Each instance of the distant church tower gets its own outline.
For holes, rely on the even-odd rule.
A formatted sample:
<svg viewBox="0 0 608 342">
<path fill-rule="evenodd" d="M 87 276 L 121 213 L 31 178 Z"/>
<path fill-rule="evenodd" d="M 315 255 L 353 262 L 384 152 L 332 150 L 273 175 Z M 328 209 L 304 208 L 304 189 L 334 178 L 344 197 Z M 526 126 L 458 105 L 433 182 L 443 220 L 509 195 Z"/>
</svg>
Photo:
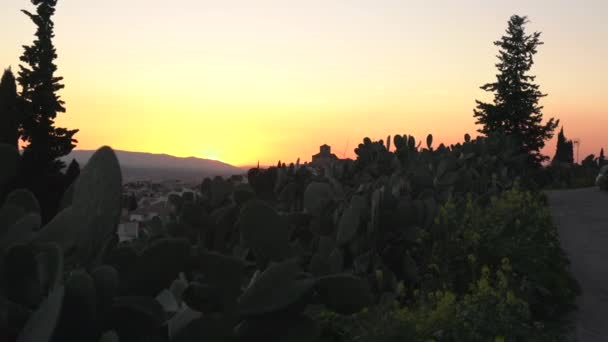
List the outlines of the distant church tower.
<svg viewBox="0 0 608 342">
<path fill-rule="evenodd" d="M 331 148 L 328 144 L 324 144 L 320 146 L 320 152 L 312 156 L 311 166 L 316 167 L 325 167 L 330 165 L 332 161 L 338 160 L 338 158 L 335 154 L 331 153 Z"/>
</svg>

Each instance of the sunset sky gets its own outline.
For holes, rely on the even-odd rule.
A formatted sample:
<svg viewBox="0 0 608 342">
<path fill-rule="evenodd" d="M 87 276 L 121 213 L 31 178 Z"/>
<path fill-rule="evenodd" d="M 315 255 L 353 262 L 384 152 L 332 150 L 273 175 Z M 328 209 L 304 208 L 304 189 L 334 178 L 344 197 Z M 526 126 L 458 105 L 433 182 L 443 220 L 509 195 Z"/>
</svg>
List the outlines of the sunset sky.
<svg viewBox="0 0 608 342">
<path fill-rule="evenodd" d="M 420 141 L 432 132 L 436 142 L 455 143 L 466 133 L 476 134 L 472 111 L 476 100 L 492 98 L 478 87 L 495 79 L 496 47 L 491 43 L 501 37 L 512 14 L 527 15 L 531 21 L 527 32 L 542 31 L 540 46 L 533 72 L 547 97 L 542 100 L 545 117 L 560 118 L 568 138 L 581 138 L 580 159 L 608 145 L 608 0 L 507 0 L 414 1 L 400 0 L 214 1 L 198 0 L 105 0 L 101 1 L 59 0 L 55 20 L 58 73 L 67 87 L 61 92 L 68 112 L 59 116 L 58 125 L 80 129 L 78 149 L 93 149 L 106 144 L 118 149 L 217 159 L 237 165 L 282 161 L 309 160 L 323 142 L 331 145 L 338 156 L 353 157 L 356 145 L 366 136 L 384 140 L 388 134 L 414 134 Z M 19 9 L 35 10 L 28 0 L 3 0 L 0 15 L 0 67 L 17 69 L 23 45 L 32 43 L 35 26 Z M 545 152 L 551 154 L 556 142 L 550 141 Z"/>
</svg>

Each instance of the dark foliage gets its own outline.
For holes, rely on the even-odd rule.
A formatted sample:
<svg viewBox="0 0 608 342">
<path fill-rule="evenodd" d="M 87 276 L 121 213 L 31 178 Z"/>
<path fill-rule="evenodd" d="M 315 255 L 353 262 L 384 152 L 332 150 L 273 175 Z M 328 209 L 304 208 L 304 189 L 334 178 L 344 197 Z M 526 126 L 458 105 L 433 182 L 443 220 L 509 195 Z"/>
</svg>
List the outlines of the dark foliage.
<svg viewBox="0 0 608 342">
<path fill-rule="evenodd" d="M 10 68 L 5 70 L 0 81 L 0 143 L 8 144 L 17 148 L 18 146 L 18 129 L 20 120 L 18 107 L 19 99 L 17 91 L 15 78 Z"/>
<path fill-rule="evenodd" d="M 30 18 L 37 28 L 34 42 L 28 46 L 24 46 L 24 51 L 20 59 L 22 63 L 17 80 L 21 88 L 20 99 L 22 104 L 19 108 L 21 112 L 19 131 L 19 136 L 26 144 L 24 149 L 20 175 L 13 187 L 26 187 L 34 193 L 41 203 L 43 222 L 47 222 L 54 216 L 58 209 L 62 194 L 69 183 L 61 172 L 65 164 L 58 158 L 68 154 L 75 146 L 76 141 L 73 137 L 78 131 L 54 126 L 57 114 L 65 112 L 64 103 L 56 93 L 65 87 L 61 84 L 62 77 L 55 76 L 58 67 L 53 63 L 57 56 L 52 40 L 54 36 L 54 24 L 51 18 L 55 12 L 56 0 L 32 0 L 36 8 L 35 14 L 25 10 L 21 11 Z"/>
<path fill-rule="evenodd" d="M 204 179 L 199 191 L 169 195 L 171 214 L 149 221 L 149 233 L 131 241 L 118 243 L 117 229 L 122 208 L 135 209 L 135 196 L 123 197 L 121 168 L 113 150 L 106 145 L 95 152 L 82 171 L 74 160 L 64 175 L 60 158 L 73 150 L 75 130 L 54 127 L 55 116 L 65 110 L 56 92 L 63 87 L 55 75 L 52 17 L 57 0 L 33 0 L 37 14 L 24 11 L 38 27 L 35 44 L 25 48 L 19 79 L 25 103 L 20 135 L 28 144 L 22 157 L 14 146 L 0 143 L 0 188 L 4 191 L 22 183 L 27 189 L 17 189 L 0 198 L 0 341 L 61 341 L 281 341 L 290 342 L 408 340 L 491 340 L 505 335 L 517 341 L 539 336 L 545 341 L 561 338 L 577 290 L 544 204 L 532 190 L 538 186 L 530 174 L 529 161 L 543 160 L 538 151 L 553 128 L 529 128 L 523 137 L 512 133 L 492 115 L 517 112 L 523 123 L 539 124 L 540 108 L 535 103 L 541 95 L 523 72 L 510 70 L 509 62 L 528 70 L 539 36 L 520 38 L 525 18 L 513 17 L 509 31 L 526 46 L 500 45 L 520 52 L 518 56 L 503 55 L 506 83 L 524 81 L 525 85 L 502 93 L 503 79 L 485 90 L 498 90 L 495 106 L 487 105 L 487 124 L 500 126 L 473 140 L 468 134 L 462 143 L 434 148 L 432 135 L 426 137 L 426 149 L 413 136 L 397 135 L 382 142 L 366 138 L 356 149 L 357 160 L 337 160 L 320 169 L 308 165 L 277 163 L 276 167 L 249 170 L 245 184 L 240 177 Z M 348 335 L 324 324 L 327 316 L 351 319 L 374 311 L 367 328 Z M 384 330 L 385 317 L 398 310 L 397 324 Z M 388 303 L 398 309 L 380 312 Z"/>
<path fill-rule="evenodd" d="M 56 93 L 65 87 L 60 83 L 63 78 L 54 75 L 58 67 L 53 63 L 57 57 L 56 50 L 52 42 L 54 35 L 54 24 L 51 18 L 55 12 L 56 0 L 35 0 L 31 2 L 37 6 L 35 14 L 23 9 L 23 13 L 27 15 L 37 27 L 36 38 L 31 46 L 24 46 L 24 52 L 20 58 L 21 62 L 18 80 L 21 87 L 21 96 L 25 101 L 25 115 L 21 129 L 21 138 L 29 143 L 24 152 L 24 163 L 42 173 L 51 173 L 59 171 L 64 165 L 58 158 L 67 155 L 75 146 L 76 141 L 73 137 L 77 130 L 55 127 L 54 121 L 58 113 L 65 113 L 64 103 Z"/>
<path fill-rule="evenodd" d="M 544 125 L 542 111 L 543 107 L 538 104 L 540 99 L 546 95 L 540 92 L 538 84 L 533 83 L 536 77 L 528 74 L 533 64 L 533 57 L 537 51 L 537 47 L 542 44 L 539 31 L 527 36 L 524 30 L 528 18 L 515 15 L 509 19 L 506 35 L 494 43 L 499 49 L 498 61 L 496 65 L 498 72 L 496 81 L 483 85 L 481 89 L 494 93 L 494 103 L 485 103 L 477 100 L 477 107 L 474 111 L 474 116 L 482 127 L 478 132 L 488 135 L 499 132 L 515 137 L 522 151 L 528 153 L 531 163 L 538 165 L 548 158 L 541 155 L 540 150 L 545 146 L 545 140 L 552 138 L 554 130 L 559 125 L 559 120 L 549 119 Z"/>
<path fill-rule="evenodd" d="M 573 144 L 572 140 L 569 140 L 565 138 L 563 127 L 562 127 L 558 135 L 558 138 L 555 155 L 552 162 L 554 163 L 558 163 L 570 165 L 574 164 L 574 155 Z"/>
<path fill-rule="evenodd" d="M 65 173 L 65 178 L 66 182 L 68 185 L 73 183 L 77 178 L 80 174 L 80 166 L 77 161 L 74 158 L 70 163 Z"/>
</svg>

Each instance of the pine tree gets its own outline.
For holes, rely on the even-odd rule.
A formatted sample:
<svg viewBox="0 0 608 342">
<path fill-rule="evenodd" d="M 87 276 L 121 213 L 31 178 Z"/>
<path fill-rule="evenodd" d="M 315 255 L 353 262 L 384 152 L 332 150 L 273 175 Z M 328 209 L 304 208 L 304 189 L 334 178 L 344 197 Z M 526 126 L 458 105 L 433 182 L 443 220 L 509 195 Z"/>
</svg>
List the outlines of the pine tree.
<svg viewBox="0 0 608 342">
<path fill-rule="evenodd" d="M 16 81 L 11 69 L 10 68 L 5 70 L 0 81 L 0 143 L 8 144 L 18 149 L 18 140 L 19 136 L 18 132 L 19 120 L 18 100 L 19 100 L 17 92 Z"/>
<path fill-rule="evenodd" d="M 64 103 L 56 93 L 65 87 L 59 82 L 64 78 L 55 76 L 58 67 L 53 63 L 57 56 L 52 40 L 54 36 L 54 24 L 51 18 L 55 12 L 56 0 L 32 0 L 33 4 L 37 6 L 35 15 L 25 10 L 21 11 L 28 16 L 37 27 L 36 38 L 31 46 L 24 46 L 24 51 L 20 59 L 24 64 L 20 65 L 18 81 L 22 88 L 21 96 L 25 101 L 25 115 L 20 133 L 22 139 L 28 143 L 24 151 L 24 162 L 28 171 L 38 173 L 55 174 L 65 166 L 58 158 L 67 155 L 75 146 L 76 141 L 73 137 L 77 130 L 55 127 L 54 121 L 58 113 L 65 113 Z"/>
<path fill-rule="evenodd" d="M 558 137 L 555 155 L 553 159 L 553 163 L 559 163 L 572 164 L 574 163 L 574 159 L 573 142 L 565 138 L 563 126 L 558 135 Z"/>
<path fill-rule="evenodd" d="M 509 20 L 506 34 L 493 44 L 499 47 L 499 61 L 496 65 L 498 72 L 496 82 L 483 85 L 481 89 L 494 93 L 494 103 L 486 103 L 476 100 L 477 106 L 474 112 L 474 116 L 482 127 L 478 131 L 485 135 L 500 133 L 514 137 L 523 151 L 530 155 L 530 162 L 536 165 L 549 158 L 539 153 L 545 144 L 545 140 L 552 138 L 559 121 L 552 118 L 542 125 L 542 111 L 543 107 L 538 104 L 540 99 L 547 95 L 539 92 L 539 86 L 534 84 L 535 76 L 527 75 L 533 64 L 533 58 L 538 46 L 543 44 L 539 38 L 541 33 L 537 32 L 530 35 L 525 34 L 525 25 L 528 21 L 526 17 L 514 15 Z"/>
<path fill-rule="evenodd" d="M 602 148 L 601 148 L 599 157 L 598 158 L 598 166 L 601 167 L 605 165 L 606 163 L 606 161 L 604 153 L 604 149 Z"/>
</svg>

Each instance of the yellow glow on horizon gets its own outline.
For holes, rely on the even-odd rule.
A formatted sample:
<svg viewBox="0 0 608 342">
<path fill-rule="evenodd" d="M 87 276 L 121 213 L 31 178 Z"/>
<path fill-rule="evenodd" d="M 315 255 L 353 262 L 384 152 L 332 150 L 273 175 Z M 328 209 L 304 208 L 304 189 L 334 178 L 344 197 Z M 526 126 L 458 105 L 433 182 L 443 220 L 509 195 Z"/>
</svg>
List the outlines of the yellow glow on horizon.
<svg viewBox="0 0 608 342">
<path fill-rule="evenodd" d="M 608 38 L 608 27 L 601 13 L 608 11 L 608 2 L 593 0 L 569 3 L 548 0 L 481 3 L 475 0 L 441 1 L 432 5 L 395 0 L 351 1 L 312 0 L 295 5 L 277 0 L 219 2 L 178 0 L 171 4 L 158 0 L 108 0 L 94 4 L 72 0 L 59 0 L 55 18 L 58 73 L 66 86 L 59 95 L 66 101 L 67 113 L 58 115 L 57 125 L 80 129 L 78 149 L 94 149 L 107 144 L 117 149 L 216 159 L 236 165 L 273 165 L 277 162 L 307 161 L 326 142 L 339 157 L 354 157 L 354 148 L 366 137 L 379 140 L 395 134 L 411 134 L 423 141 L 428 133 L 433 133 L 435 144 L 460 142 L 465 133 L 476 135 L 473 114 L 475 99 L 492 100 L 478 87 L 495 79 L 496 47 L 491 43 L 503 34 L 509 15 L 516 13 L 530 16 L 529 31 L 541 31 L 543 40 L 532 71 L 546 96 L 542 101 L 544 116 L 560 118 L 568 138 L 581 138 L 580 158 L 608 146 L 605 130 L 608 125 L 608 99 L 605 82 L 608 77 L 608 46 L 597 43 Z M 23 0 L 6 0 L 0 18 L 10 29 L 0 34 L 0 67 L 11 65 L 16 72 L 23 45 L 32 43 L 34 26 L 18 9 L 33 7 Z M 545 153 L 552 154 L 555 142 L 549 141 Z"/>
</svg>

